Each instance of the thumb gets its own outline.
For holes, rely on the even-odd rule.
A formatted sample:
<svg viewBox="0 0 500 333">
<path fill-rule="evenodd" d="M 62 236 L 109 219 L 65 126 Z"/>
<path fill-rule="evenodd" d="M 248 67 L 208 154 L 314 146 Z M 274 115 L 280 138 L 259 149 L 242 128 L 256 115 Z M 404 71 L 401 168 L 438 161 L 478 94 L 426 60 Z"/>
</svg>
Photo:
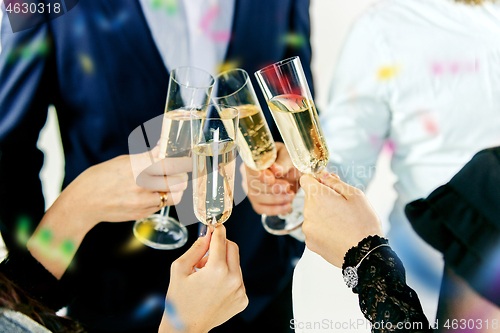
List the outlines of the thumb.
<svg viewBox="0 0 500 333">
<path fill-rule="evenodd" d="M 319 178 L 320 182 L 330 187 L 331 187 L 340 181 L 340 177 L 337 175 L 329 172 L 325 170 L 324 170 L 320 173 Z"/>
<path fill-rule="evenodd" d="M 347 199 L 347 197 L 350 192 L 349 190 L 350 186 L 342 181 L 341 181 L 339 176 L 334 174 L 331 174 L 325 171 L 323 171 L 320 175 L 320 182 L 333 190 Z"/>
<path fill-rule="evenodd" d="M 191 274 L 193 271 L 193 267 L 204 257 L 206 253 L 209 249 L 211 236 L 211 232 L 208 230 L 206 236 L 198 238 L 192 246 L 180 257 L 174 262 L 172 269 L 172 274 L 181 274 L 186 276 Z"/>
<path fill-rule="evenodd" d="M 300 179 L 300 184 L 304 191 L 306 196 L 308 196 L 311 194 L 311 190 L 316 187 L 321 186 L 319 182 L 313 177 L 313 176 L 305 174 L 307 175 L 303 175 Z M 317 189 L 314 193 L 318 193 Z"/>
</svg>

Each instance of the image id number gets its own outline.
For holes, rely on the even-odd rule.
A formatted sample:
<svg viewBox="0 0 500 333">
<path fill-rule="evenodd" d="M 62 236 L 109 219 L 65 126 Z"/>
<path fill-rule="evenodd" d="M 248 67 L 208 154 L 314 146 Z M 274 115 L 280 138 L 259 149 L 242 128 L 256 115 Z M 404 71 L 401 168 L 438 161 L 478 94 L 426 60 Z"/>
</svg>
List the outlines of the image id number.
<svg viewBox="0 0 500 333">
<path fill-rule="evenodd" d="M 464 330 L 465 329 L 471 330 L 482 329 L 499 329 L 499 323 L 497 319 L 490 320 L 476 319 L 477 320 L 471 319 L 451 319 L 453 320 L 447 319 L 443 326 L 443 327 L 449 329 L 457 330 L 458 329 Z"/>
<path fill-rule="evenodd" d="M 32 13 L 30 14 L 39 13 L 41 14 L 46 12 L 50 14 L 51 13 L 60 13 L 61 9 L 61 3 L 54 3 L 52 7 L 50 3 L 45 4 L 43 3 L 21 3 L 17 2 L 15 3 L 9 3 L 6 8 L 6 12 L 10 13 L 14 13 L 18 14 L 19 13 L 25 14 Z"/>
</svg>

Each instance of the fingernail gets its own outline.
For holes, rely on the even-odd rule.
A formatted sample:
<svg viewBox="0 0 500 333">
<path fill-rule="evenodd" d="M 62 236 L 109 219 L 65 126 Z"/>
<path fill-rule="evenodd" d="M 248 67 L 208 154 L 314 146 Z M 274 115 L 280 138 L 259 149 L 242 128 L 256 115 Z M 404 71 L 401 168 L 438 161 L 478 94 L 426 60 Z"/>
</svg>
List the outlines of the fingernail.
<svg viewBox="0 0 500 333">
<path fill-rule="evenodd" d="M 199 237 L 205 237 L 207 233 L 208 228 L 207 225 L 202 225 L 199 235 Z"/>
<path fill-rule="evenodd" d="M 330 173 L 329 173 L 325 170 L 323 170 L 320 175 L 321 175 L 322 178 L 326 178 L 325 179 L 330 177 L 331 176 Z"/>
</svg>

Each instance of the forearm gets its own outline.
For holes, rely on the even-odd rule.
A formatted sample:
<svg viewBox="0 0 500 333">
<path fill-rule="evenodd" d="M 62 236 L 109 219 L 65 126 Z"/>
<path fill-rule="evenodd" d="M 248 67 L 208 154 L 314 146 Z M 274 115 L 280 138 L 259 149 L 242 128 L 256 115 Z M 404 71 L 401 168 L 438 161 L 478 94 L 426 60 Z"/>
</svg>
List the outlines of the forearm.
<svg viewBox="0 0 500 333">
<path fill-rule="evenodd" d="M 46 213 L 37 228 L 28 242 L 27 247 L 32 256 L 37 260 L 56 278 L 60 279 L 70 264 L 73 258 L 85 236 L 96 223 L 89 222 L 82 217 L 72 211 L 72 206 L 77 204 L 77 202 L 71 202 L 69 198 L 63 192 L 60 197 Z"/>
<path fill-rule="evenodd" d="M 404 266 L 393 250 L 388 246 L 374 247 L 386 243 L 376 238 L 368 238 L 361 242 L 361 246 L 351 249 L 346 255 L 344 269 L 348 266 L 355 266 L 361 261 L 357 271 L 358 281 L 357 285 L 353 288 L 353 292 L 359 294 L 359 301 L 360 307 L 365 317 L 372 324 L 372 332 L 382 333 L 389 332 L 431 332 L 428 321 L 423 312 L 417 294 L 406 283 Z M 371 249 L 375 249 L 363 260 L 362 259 Z"/>
</svg>

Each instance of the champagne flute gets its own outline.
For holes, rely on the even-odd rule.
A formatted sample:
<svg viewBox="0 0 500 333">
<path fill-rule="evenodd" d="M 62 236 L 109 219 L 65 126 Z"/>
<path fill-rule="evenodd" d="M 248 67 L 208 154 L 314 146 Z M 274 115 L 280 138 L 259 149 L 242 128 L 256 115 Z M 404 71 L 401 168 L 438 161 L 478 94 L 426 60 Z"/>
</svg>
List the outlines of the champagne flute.
<svg viewBox="0 0 500 333">
<path fill-rule="evenodd" d="M 317 175 L 328 165 L 329 153 L 316 110 L 299 57 L 292 57 L 268 66 L 254 73 L 257 79 L 294 165 L 299 171 L 306 174 Z"/>
<path fill-rule="evenodd" d="M 191 129 L 190 120 L 194 105 L 205 105 L 209 102 L 212 89 L 215 81 L 211 75 L 203 70 L 192 67 L 181 67 L 171 70 L 161 134 L 159 159 L 170 158 L 191 157 Z M 169 216 L 170 206 L 162 207 L 160 214 L 155 214 L 135 222 L 133 230 L 137 239 L 147 246 L 157 249 L 175 249 L 184 245 L 188 238 L 187 228 L 175 219 Z M 196 111 L 204 114 L 204 109 Z"/>
<path fill-rule="evenodd" d="M 238 110 L 219 104 L 211 104 L 201 108 L 207 112 L 201 113 L 195 110 L 191 116 L 191 134 L 193 157 L 193 192 L 194 212 L 198 220 L 207 225 L 216 227 L 226 221 L 231 214 L 233 206 L 233 198 L 237 148 L 236 144 L 238 121 Z"/>
<path fill-rule="evenodd" d="M 240 154 L 244 163 L 253 170 L 262 171 L 270 167 L 276 161 L 277 153 L 274 141 L 256 95 L 248 73 L 242 69 L 232 69 L 218 75 L 216 79 L 216 96 L 212 98 L 215 102 L 224 104 L 236 108 L 239 112 L 238 146 Z M 275 235 L 284 235 L 288 234 L 302 224 L 303 216 L 290 215 L 270 216 L 263 215 L 261 221 L 266 231 Z"/>
<path fill-rule="evenodd" d="M 248 73 L 242 69 L 232 69 L 219 74 L 216 79 L 216 96 L 211 98 L 215 102 L 233 107 L 239 111 L 238 142 L 239 152 L 244 163 L 250 168 L 257 171 L 264 170 L 270 167 L 276 159 L 277 155 L 275 144 L 267 123 L 257 98 Z"/>
</svg>

